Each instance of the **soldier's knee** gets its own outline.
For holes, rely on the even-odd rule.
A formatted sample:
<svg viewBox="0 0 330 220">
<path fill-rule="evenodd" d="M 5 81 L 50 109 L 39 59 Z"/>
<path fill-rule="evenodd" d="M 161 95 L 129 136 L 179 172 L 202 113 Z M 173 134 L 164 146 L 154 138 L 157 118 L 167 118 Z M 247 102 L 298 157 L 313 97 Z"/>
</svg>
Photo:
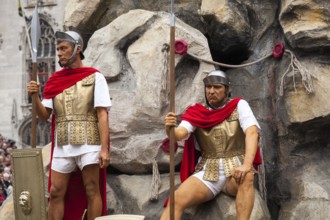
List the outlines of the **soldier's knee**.
<svg viewBox="0 0 330 220">
<path fill-rule="evenodd" d="M 65 192 L 63 189 L 64 188 L 57 187 L 53 185 L 50 188 L 49 196 L 51 200 L 61 199 L 64 198 Z"/>
</svg>

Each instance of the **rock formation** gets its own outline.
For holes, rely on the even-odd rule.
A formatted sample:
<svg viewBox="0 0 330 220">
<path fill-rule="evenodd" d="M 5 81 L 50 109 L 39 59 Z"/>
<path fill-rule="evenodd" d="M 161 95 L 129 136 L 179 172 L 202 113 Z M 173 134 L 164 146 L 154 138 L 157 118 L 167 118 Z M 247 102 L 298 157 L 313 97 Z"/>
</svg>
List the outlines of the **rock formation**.
<svg viewBox="0 0 330 220">
<path fill-rule="evenodd" d="M 329 72 L 329 47 L 330 3 L 326 0 L 244 0 L 196 0 L 177 0 L 175 10 L 177 19 L 176 28 L 176 39 L 183 39 L 189 43 L 188 55 L 176 55 L 176 112 L 180 115 L 189 104 L 203 101 L 203 90 L 202 79 L 206 72 L 216 68 L 226 70 L 232 86 L 232 96 L 241 96 L 249 102 L 261 126 L 261 143 L 264 159 L 266 195 L 267 201 L 263 201 L 257 190 L 253 219 L 330 219 L 329 205 L 330 179 L 329 167 L 330 141 L 328 133 L 330 129 Z M 82 32 L 87 45 L 85 52 L 86 60 L 85 64 L 98 68 L 107 78 L 113 105 L 110 115 L 112 161 L 108 172 L 109 196 L 108 213 L 129 213 L 146 215 L 146 219 L 157 219 L 162 209 L 162 202 L 168 195 L 168 155 L 164 154 L 160 148 L 165 135 L 163 124 L 164 115 L 169 111 L 167 67 L 168 52 L 165 48 L 169 42 L 169 1 L 146 0 L 140 1 L 116 1 L 94 0 L 89 1 L 69 0 L 66 10 L 65 28 L 74 28 Z M 195 209 L 187 210 L 183 219 L 215 219 L 235 219 L 234 199 L 221 194 L 214 200 Z M 150 202 L 150 187 L 152 182 L 153 166 L 155 160 L 161 173 L 161 182 L 158 201 Z M 205 59 L 233 65 L 246 64 L 243 68 L 230 68 L 200 61 L 189 54 Z M 278 42 L 282 42 L 286 48 L 284 54 L 279 59 L 271 56 L 274 46 Z M 178 168 L 181 160 L 181 147 L 174 160 Z M 259 59 L 265 58 L 252 65 L 247 65 Z"/>
</svg>

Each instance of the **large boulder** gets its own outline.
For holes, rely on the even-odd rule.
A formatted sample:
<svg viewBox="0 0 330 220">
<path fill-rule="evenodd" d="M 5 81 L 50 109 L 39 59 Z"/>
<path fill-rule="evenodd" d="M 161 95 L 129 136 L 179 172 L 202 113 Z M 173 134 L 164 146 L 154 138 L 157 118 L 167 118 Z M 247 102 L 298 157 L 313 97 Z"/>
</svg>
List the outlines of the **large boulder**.
<svg viewBox="0 0 330 220">
<path fill-rule="evenodd" d="M 138 9 L 153 11 L 161 11 L 170 12 L 170 1 L 148 0 L 114 0 L 110 1 L 106 0 L 94 0 L 90 1 L 70 0 L 65 9 L 64 28 L 66 29 L 73 28 L 81 32 L 86 43 L 95 31 L 104 27 L 123 14 L 125 14 L 131 10 Z M 200 1 L 182 0 L 175 0 L 175 14 L 182 20 L 191 26 L 201 30 L 205 28 L 200 18 L 199 13 Z"/>
<path fill-rule="evenodd" d="M 108 80 L 113 106 L 110 112 L 111 156 L 111 166 L 122 172 L 131 174 L 144 173 L 151 173 L 152 168 L 151 164 L 154 160 L 158 161 L 160 172 L 168 171 L 168 155 L 164 154 L 160 147 L 166 136 L 163 123 L 164 118 L 169 109 L 169 72 L 168 63 L 169 53 L 166 49 L 170 42 L 170 15 L 165 12 L 153 12 L 142 10 L 134 10 L 122 15 L 105 27 L 95 32 L 89 41 L 88 46 L 84 53 L 86 57 L 85 63 L 100 70 Z M 202 80 L 206 73 L 214 69 L 215 66 L 198 61 L 187 55 L 175 55 L 176 66 L 175 71 L 176 112 L 180 114 L 191 104 L 203 100 L 203 87 Z M 212 60 L 206 37 L 200 32 L 177 19 L 176 22 L 175 39 L 185 39 L 189 46 L 189 52 L 205 59 Z M 175 164 L 180 164 L 182 154 L 178 153 Z"/>
<path fill-rule="evenodd" d="M 330 44 L 330 35 L 329 31 L 330 25 L 329 21 L 330 7 L 330 2 L 326 0 L 315 1 L 299 0 L 281 0 L 281 8 L 279 18 L 282 27 L 285 35 L 289 43 L 292 47 L 297 48 L 304 51 L 311 51 L 320 50 L 323 48 L 329 48 Z"/>
</svg>

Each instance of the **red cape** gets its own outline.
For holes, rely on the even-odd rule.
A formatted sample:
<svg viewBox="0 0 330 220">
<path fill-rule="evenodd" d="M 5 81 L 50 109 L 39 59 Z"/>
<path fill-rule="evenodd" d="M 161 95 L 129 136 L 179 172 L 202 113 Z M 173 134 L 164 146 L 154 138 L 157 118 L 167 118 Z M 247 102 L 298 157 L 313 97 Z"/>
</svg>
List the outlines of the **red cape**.
<svg viewBox="0 0 330 220">
<path fill-rule="evenodd" d="M 65 199 L 64 216 L 63 220 L 81 219 L 85 209 L 87 209 L 87 198 L 83 182 L 82 175 L 81 171 L 79 169 L 72 173 L 70 179 Z M 56 72 L 50 77 L 45 86 L 43 97 L 46 98 L 54 98 L 58 94 L 60 94 L 63 90 L 72 86 L 79 81 L 88 76 L 94 73 L 99 71 L 93 68 L 85 67 L 80 68 L 70 69 L 63 68 L 61 71 Z M 106 201 L 106 168 L 100 170 L 100 178 L 99 182 L 100 186 L 100 191 L 102 199 L 103 207 L 102 211 L 102 215 L 106 215 L 107 204 Z M 55 116 L 53 113 L 52 122 L 52 127 L 51 131 L 52 135 L 52 140 L 50 167 L 52 162 L 54 146 L 55 126 Z M 51 181 L 51 172 L 49 172 L 48 187 L 48 191 L 50 191 Z"/>
<path fill-rule="evenodd" d="M 182 120 L 188 121 L 190 123 L 194 126 L 200 128 L 210 128 L 215 126 L 219 124 L 229 117 L 236 108 L 238 103 L 241 99 L 242 98 L 235 98 L 222 108 L 213 110 L 214 109 L 210 110 L 206 108 L 202 105 L 198 103 L 194 105 L 189 107 L 182 116 L 181 119 Z"/>
<path fill-rule="evenodd" d="M 82 67 L 80 68 L 76 68 L 72 69 L 64 68 L 58 71 L 51 75 L 51 76 L 47 81 L 44 88 L 43 97 L 47 99 L 53 98 L 57 95 L 61 93 L 63 90 L 72 86 L 86 77 L 96 72 L 100 72 L 98 70 L 90 67 Z"/>
</svg>

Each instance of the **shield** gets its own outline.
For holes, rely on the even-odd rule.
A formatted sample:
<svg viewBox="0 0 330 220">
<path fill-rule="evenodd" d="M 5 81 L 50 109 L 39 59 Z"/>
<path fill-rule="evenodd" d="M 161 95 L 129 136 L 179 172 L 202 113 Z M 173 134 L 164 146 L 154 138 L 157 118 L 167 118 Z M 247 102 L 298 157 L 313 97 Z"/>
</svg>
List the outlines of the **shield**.
<svg viewBox="0 0 330 220">
<path fill-rule="evenodd" d="M 17 149 L 13 151 L 12 155 L 13 177 L 13 195 L 15 215 L 15 219 L 20 220 L 30 219 L 47 220 L 46 210 L 46 206 L 47 202 L 45 195 L 45 177 L 43 167 L 42 154 L 42 150 L 39 148 L 32 148 L 28 149 Z"/>
</svg>

